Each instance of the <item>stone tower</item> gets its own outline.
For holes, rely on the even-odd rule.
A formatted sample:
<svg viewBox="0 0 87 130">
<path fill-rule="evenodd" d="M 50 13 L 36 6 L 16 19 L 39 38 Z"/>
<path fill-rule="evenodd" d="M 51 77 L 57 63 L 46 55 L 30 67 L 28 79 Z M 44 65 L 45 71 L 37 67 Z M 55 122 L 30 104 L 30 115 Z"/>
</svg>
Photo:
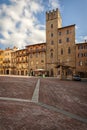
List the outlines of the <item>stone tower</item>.
<svg viewBox="0 0 87 130">
<path fill-rule="evenodd" d="M 47 12 L 46 13 L 46 65 L 47 69 L 49 72 L 49 76 L 56 76 L 56 74 L 57 72 L 55 67 L 58 60 L 58 28 L 61 28 L 62 26 L 62 21 L 60 13 L 58 9 L 54 10 L 51 11 Z"/>
</svg>

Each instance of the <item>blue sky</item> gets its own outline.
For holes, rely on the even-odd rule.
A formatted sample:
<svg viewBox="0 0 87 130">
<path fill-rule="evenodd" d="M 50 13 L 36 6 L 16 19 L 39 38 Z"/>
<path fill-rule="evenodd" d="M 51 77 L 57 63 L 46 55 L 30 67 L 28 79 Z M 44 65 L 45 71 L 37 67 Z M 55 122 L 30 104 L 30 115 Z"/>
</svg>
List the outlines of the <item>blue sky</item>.
<svg viewBox="0 0 87 130">
<path fill-rule="evenodd" d="M 87 25 L 86 27 L 87 21 L 87 0 L 0 0 L 0 48 L 5 49 L 6 47 L 10 47 L 17 46 L 20 48 L 22 48 L 27 45 L 35 43 L 45 42 L 46 41 L 45 34 L 45 15 L 46 11 L 47 11 L 58 8 L 60 9 L 60 11 L 62 18 L 62 26 L 67 26 L 72 24 L 76 24 L 76 42 L 82 42 L 87 39 Z"/>
</svg>

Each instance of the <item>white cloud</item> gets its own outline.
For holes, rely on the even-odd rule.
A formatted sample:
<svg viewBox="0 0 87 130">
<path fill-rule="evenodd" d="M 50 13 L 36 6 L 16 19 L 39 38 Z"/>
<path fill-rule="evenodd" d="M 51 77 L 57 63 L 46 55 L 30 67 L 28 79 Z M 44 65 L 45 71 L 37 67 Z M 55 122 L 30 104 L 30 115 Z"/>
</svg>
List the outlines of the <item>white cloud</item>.
<svg viewBox="0 0 87 130">
<path fill-rule="evenodd" d="M 46 30 L 45 29 L 45 25 L 41 24 L 37 16 L 39 14 L 45 10 L 44 0 L 10 0 L 11 4 L 7 5 L 6 4 L 0 5 L 0 43 L 5 46 L 11 46 L 13 47 L 15 45 L 19 47 L 20 48 L 27 45 L 34 43 L 39 43 L 45 41 L 45 34 Z M 49 6 L 50 4 L 50 9 L 57 8 L 60 6 L 58 0 L 49 0 L 49 4 L 46 5 Z"/>
<path fill-rule="evenodd" d="M 8 46 L 12 45 L 13 46 L 15 45 L 19 47 L 20 48 L 30 43 L 37 43 L 43 41 L 44 38 L 45 40 L 45 29 L 40 29 L 39 21 L 38 20 L 36 16 L 36 14 L 43 11 L 43 6 L 39 0 L 10 0 L 11 2 L 11 4 L 9 5 L 4 5 L 6 4 L 0 5 L 0 34 L 4 37 L 0 37 L 0 43 L 5 45 Z M 42 24 L 41 26 L 43 26 Z M 36 26 L 37 25 L 39 26 Z"/>
<path fill-rule="evenodd" d="M 49 4 L 52 9 L 59 8 L 60 8 L 59 0 L 49 0 Z"/>
<path fill-rule="evenodd" d="M 83 36 L 85 37 L 82 39 L 87 40 L 87 36 Z"/>
<path fill-rule="evenodd" d="M 76 30 L 80 29 L 80 27 L 76 25 L 75 28 Z"/>
<path fill-rule="evenodd" d="M 77 41 L 76 39 L 76 43 L 81 43 L 87 41 L 87 36 L 80 36 L 79 36 Z"/>
</svg>

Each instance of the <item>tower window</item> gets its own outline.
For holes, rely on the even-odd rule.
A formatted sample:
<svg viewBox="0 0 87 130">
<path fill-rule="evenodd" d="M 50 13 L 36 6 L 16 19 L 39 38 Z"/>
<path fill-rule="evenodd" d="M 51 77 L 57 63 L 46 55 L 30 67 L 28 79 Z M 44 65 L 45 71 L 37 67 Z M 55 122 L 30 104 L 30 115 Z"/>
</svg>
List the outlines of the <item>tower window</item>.
<svg viewBox="0 0 87 130">
<path fill-rule="evenodd" d="M 55 44 L 54 43 L 53 39 L 51 42 L 51 45 Z"/>
<path fill-rule="evenodd" d="M 41 60 L 41 63 L 44 63 L 44 60 Z"/>
<path fill-rule="evenodd" d="M 51 37 L 53 37 L 53 33 L 51 33 Z"/>
<path fill-rule="evenodd" d="M 61 55 L 63 55 L 63 49 L 61 49 Z"/>
<path fill-rule="evenodd" d="M 52 59 L 53 57 L 53 53 L 52 51 L 50 56 L 51 56 Z"/>
<path fill-rule="evenodd" d="M 53 50 L 54 49 L 49 50 L 52 52 Z"/>
<path fill-rule="evenodd" d="M 51 24 L 51 28 L 53 28 L 53 24 Z"/>
<path fill-rule="evenodd" d="M 72 53 L 71 52 L 70 46 L 68 49 L 68 54 Z"/>
<path fill-rule="evenodd" d="M 62 43 L 62 41 L 63 40 L 59 39 L 59 43 Z"/>
</svg>

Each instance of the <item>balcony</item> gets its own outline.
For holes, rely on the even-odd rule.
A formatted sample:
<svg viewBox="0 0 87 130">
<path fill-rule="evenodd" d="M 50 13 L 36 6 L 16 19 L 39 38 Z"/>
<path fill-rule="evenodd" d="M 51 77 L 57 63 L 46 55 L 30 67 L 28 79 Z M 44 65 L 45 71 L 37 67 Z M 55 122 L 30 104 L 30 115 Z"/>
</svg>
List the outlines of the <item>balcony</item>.
<svg viewBox="0 0 87 130">
<path fill-rule="evenodd" d="M 4 65 L 3 68 L 11 68 L 11 66 L 9 65 Z"/>
<path fill-rule="evenodd" d="M 22 61 L 17 61 L 16 64 L 27 63 L 29 61 L 25 60 L 20 60 Z"/>
<path fill-rule="evenodd" d="M 3 63 L 7 63 L 5 64 L 12 62 L 9 60 L 4 60 Z"/>
<path fill-rule="evenodd" d="M 27 51 L 27 54 L 31 54 L 35 53 L 46 52 L 46 50 L 47 49 L 43 48 L 42 49 L 30 50 Z"/>
<path fill-rule="evenodd" d="M 27 56 L 27 53 L 23 53 L 21 54 L 17 54 L 16 57 L 22 57 Z"/>
</svg>

